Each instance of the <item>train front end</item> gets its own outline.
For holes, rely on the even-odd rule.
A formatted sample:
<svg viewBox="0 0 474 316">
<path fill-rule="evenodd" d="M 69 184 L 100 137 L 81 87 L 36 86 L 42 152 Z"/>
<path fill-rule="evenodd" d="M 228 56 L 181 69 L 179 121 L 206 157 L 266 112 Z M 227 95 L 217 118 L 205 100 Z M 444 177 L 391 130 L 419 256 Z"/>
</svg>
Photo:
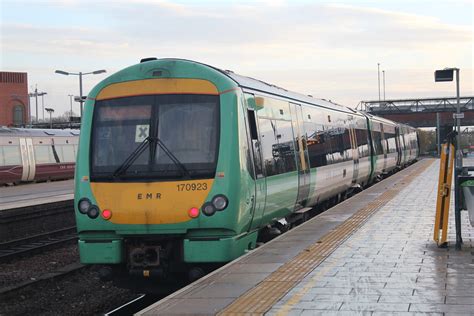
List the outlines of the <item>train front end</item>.
<svg viewBox="0 0 474 316">
<path fill-rule="evenodd" d="M 76 176 L 75 204 L 81 262 L 87 264 L 99 264 L 144 277 L 165 276 L 171 273 L 186 271 L 192 278 L 200 275 L 205 263 L 227 262 L 241 255 L 246 249 L 255 245 L 256 233 L 247 233 L 246 228 L 251 215 L 250 209 L 242 206 L 244 187 L 240 185 L 241 169 L 238 132 L 238 95 L 235 83 L 218 70 L 194 62 L 168 59 L 147 61 L 123 70 L 109 77 L 92 90 L 86 101 L 81 133 Z"/>
</svg>

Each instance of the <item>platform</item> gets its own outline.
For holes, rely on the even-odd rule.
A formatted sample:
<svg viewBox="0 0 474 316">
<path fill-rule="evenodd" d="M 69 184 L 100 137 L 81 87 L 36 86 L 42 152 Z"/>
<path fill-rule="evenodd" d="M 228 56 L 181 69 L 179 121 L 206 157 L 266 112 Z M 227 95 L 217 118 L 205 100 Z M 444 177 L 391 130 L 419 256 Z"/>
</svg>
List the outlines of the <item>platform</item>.
<svg viewBox="0 0 474 316">
<path fill-rule="evenodd" d="M 13 208 L 26 207 L 34 205 L 58 202 L 74 199 L 74 180 L 64 180 L 62 181 L 56 181 L 37 183 L 23 184 L 14 186 L 0 187 L 0 211 Z"/>
<path fill-rule="evenodd" d="M 140 315 L 263 315 L 388 315 L 414 315 L 426 313 L 433 315 L 474 315 L 474 228 L 468 225 L 467 212 L 463 212 L 463 245 L 460 251 L 455 250 L 454 212 L 451 212 L 448 248 L 438 248 L 432 239 L 433 233 L 439 162 L 434 159 L 425 159 L 413 165 L 332 208 L 324 213 L 225 266 L 138 313 Z"/>
</svg>

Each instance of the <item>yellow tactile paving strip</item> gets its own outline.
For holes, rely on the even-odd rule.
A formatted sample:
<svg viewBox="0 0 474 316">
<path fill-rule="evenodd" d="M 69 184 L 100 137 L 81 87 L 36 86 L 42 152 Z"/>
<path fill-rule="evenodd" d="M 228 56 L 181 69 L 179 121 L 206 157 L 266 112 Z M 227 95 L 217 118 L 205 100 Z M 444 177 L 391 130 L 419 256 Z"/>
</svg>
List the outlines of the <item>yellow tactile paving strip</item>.
<svg viewBox="0 0 474 316">
<path fill-rule="evenodd" d="M 320 264 L 342 243 L 363 225 L 372 215 L 393 198 L 409 183 L 428 168 L 435 160 L 429 159 L 419 162 L 417 168 L 411 173 L 403 178 L 397 185 L 383 193 L 379 197 L 362 208 L 342 224 L 327 234 L 318 241 L 300 253 L 292 260 L 283 265 L 255 287 L 248 291 L 220 312 L 218 315 L 262 315 L 267 311 L 306 276 Z"/>
</svg>

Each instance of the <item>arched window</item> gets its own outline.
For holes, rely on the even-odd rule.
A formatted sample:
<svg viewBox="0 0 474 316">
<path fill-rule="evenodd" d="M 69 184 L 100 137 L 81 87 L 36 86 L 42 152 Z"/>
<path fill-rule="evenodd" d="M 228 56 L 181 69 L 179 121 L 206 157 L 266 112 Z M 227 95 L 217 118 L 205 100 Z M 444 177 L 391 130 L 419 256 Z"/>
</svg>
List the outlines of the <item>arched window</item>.
<svg viewBox="0 0 474 316">
<path fill-rule="evenodd" d="M 13 109 L 13 124 L 17 126 L 25 124 L 24 123 L 24 107 L 21 105 L 15 105 Z"/>
</svg>

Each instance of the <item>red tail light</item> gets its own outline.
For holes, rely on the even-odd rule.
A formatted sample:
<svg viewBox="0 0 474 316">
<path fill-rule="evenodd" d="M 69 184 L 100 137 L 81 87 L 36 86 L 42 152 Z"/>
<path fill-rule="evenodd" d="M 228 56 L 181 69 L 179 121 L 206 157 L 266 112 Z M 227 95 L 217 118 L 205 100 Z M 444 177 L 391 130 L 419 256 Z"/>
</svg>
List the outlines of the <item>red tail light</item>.
<svg viewBox="0 0 474 316">
<path fill-rule="evenodd" d="M 109 220 L 112 216 L 112 214 L 111 210 L 107 209 L 106 209 L 102 211 L 102 216 L 105 220 Z"/>
<path fill-rule="evenodd" d="M 199 209 L 195 207 L 192 208 L 188 210 L 188 215 L 192 218 L 197 218 L 199 215 Z"/>
</svg>

